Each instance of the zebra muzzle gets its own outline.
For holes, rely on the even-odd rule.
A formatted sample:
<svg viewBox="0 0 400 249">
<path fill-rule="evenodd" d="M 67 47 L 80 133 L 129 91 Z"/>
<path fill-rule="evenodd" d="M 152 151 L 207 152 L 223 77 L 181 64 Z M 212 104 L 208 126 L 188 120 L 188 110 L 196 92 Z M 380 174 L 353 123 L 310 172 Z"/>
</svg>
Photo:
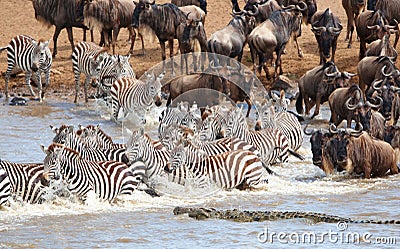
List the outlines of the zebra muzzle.
<svg viewBox="0 0 400 249">
<path fill-rule="evenodd" d="M 165 167 L 164 166 L 164 171 L 168 173 L 172 173 L 172 165 L 171 167 L 170 163 L 167 163 Z"/>
</svg>

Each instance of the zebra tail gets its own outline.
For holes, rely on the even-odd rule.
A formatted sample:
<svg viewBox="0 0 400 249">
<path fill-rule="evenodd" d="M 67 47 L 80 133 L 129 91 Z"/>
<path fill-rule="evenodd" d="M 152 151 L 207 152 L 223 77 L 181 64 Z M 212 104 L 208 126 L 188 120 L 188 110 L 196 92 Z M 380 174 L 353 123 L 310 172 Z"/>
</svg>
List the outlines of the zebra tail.
<svg viewBox="0 0 400 249">
<path fill-rule="evenodd" d="M 262 160 L 261 162 L 263 166 L 269 174 L 276 175 L 276 173 L 269 168 L 267 164 L 265 164 Z"/>
<path fill-rule="evenodd" d="M 1 53 L 5 50 L 7 49 L 7 45 L 6 47 L 0 47 L 0 53 Z"/>
<path fill-rule="evenodd" d="M 305 160 L 304 156 L 301 155 L 295 151 L 289 148 L 289 150 L 288 150 L 290 154 L 300 159 L 301 160 Z"/>
</svg>

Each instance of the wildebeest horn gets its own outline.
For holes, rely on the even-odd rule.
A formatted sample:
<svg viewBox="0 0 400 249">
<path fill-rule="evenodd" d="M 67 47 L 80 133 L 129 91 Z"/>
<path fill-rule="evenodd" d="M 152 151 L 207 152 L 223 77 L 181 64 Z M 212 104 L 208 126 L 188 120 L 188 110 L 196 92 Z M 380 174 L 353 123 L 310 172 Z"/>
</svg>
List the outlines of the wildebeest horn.
<svg viewBox="0 0 400 249">
<path fill-rule="evenodd" d="M 312 30 L 311 28 L 312 31 L 317 33 L 321 32 L 325 32 L 326 31 L 326 27 L 318 27 L 312 26 Z"/>
<path fill-rule="evenodd" d="M 237 12 L 233 6 L 232 8 L 232 14 L 235 15 L 240 15 L 244 13 L 244 11 L 242 10 L 238 11 Z"/>
<path fill-rule="evenodd" d="M 245 14 L 249 14 L 251 16 L 255 16 L 259 14 L 259 10 L 257 6 L 253 6 L 254 10 L 254 12 L 250 11 L 249 11 Z"/>
<path fill-rule="evenodd" d="M 218 70 L 224 68 L 221 66 L 214 66 L 214 60 L 213 60 L 209 63 L 209 67 L 214 70 Z"/>
<path fill-rule="evenodd" d="M 329 67 L 327 67 L 324 71 L 324 75 L 327 77 L 333 78 L 331 77 L 337 77 L 340 72 L 328 73 Z"/>
<path fill-rule="evenodd" d="M 388 74 L 385 73 L 385 70 L 387 66 L 385 64 L 381 69 L 381 74 L 385 77 L 391 77 L 393 73 L 394 72 L 391 72 Z"/>
<path fill-rule="evenodd" d="M 395 92 L 400 91 L 400 87 L 392 86 L 391 85 L 390 89 Z"/>
<path fill-rule="evenodd" d="M 337 128 L 334 124 L 330 124 L 329 128 L 329 132 L 333 134 L 337 134 L 338 133 L 338 129 Z"/>
<path fill-rule="evenodd" d="M 382 106 L 383 102 L 382 98 L 381 98 L 378 96 L 376 96 L 376 99 L 378 99 L 378 104 L 375 105 L 371 103 L 368 101 L 367 100 L 366 105 L 372 108 L 380 108 Z"/>
<path fill-rule="evenodd" d="M 382 86 L 378 87 L 380 86 L 377 86 L 383 82 L 383 79 L 379 80 L 376 80 L 376 81 L 372 83 L 373 89 L 378 91 L 379 89 L 380 91 Z"/>
<path fill-rule="evenodd" d="M 344 71 L 343 74 L 346 79 L 350 79 L 350 78 L 355 76 L 358 74 L 355 74 Z"/>
<path fill-rule="evenodd" d="M 308 125 L 308 124 L 304 127 L 303 132 L 304 130 L 304 134 L 308 135 L 312 135 L 315 131 L 315 129 L 310 130 L 312 131 L 307 131 Z"/>
<path fill-rule="evenodd" d="M 350 99 L 346 100 L 345 105 L 348 109 L 349 110 L 353 111 L 354 110 L 363 106 L 362 100 L 360 98 L 360 100 L 357 104 L 353 105 L 350 104 L 350 101 L 354 98 L 348 98 Z"/>
<path fill-rule="evenodd" d="M 342 29 L 342 28 L 329 27 L 328 30 L 329 33 L 337 35 L 337 34 L 341 34 L 340 33 Z"/>
<path fill-rule="evenodd" d="M 346 133 L 350 135 L 355 136 L 357 137 L 361 135 L 363 130 L 363 127 L 361 123 L 358 123 L 359 127 L 359 128 L 360 129 L 356 130 L 350 128 L 346 128 Z"/>
<path fill-rule="evenodd" d="M 374 30 L 376 30 L 380 28 L 380 26 L 378 25 L 375 25 L 371 26 L 367 26 L 367 29 Z"/>
<path fill-rule="evenodd" d="M 296 6 L 296 9 L 300 11 L 303 11 L 307 9 L 307 6 L 305 2 L 301 1 L 300 0 Z M 301 4 L 303 7 L 300 7 Z"/>
</svg>

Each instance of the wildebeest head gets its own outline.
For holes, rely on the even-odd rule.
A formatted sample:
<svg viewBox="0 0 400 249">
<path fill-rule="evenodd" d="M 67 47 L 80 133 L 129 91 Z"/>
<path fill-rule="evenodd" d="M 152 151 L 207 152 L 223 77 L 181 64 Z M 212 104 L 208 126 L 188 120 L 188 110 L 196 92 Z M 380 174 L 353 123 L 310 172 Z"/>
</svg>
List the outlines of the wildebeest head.
<svg viewBox="0 0 400 249">
<path fill-rule="evenodd" d="M 365 101 L 361 98 L 358 103 L 357 103 L 353 105 L 350 104 L 351 98 L 347 100 L 345 104 L 347 108 L 351 111 L 354 111 L 355 118 L 356 122 L 361 124 L 366 132 L 370 131 L 371 126 L 370 122 L 371 122 L 372 109 L 377 109 L 381 107 L 383 102 L 382 98 L 378 97 L 376 97 L 377 101 L 374 101 L 378 103 L 377 104 L 373 104 L 369 101 L 363 102 Z"/>
<path fill-rule="evenodd" d="M 367 36 L 367 40 L 376 40 L 371 38 L 376 36 L 376 39 L 382 39 L 385 35 L 390 33 L 391 30 L 396 28 L 397 27 L 388 25 L 388 21 L 385 16 L 383 12 L 379 10 L 376 10 L 370 19 L 368 23 L 367 29 L 368 29 L 372 32 L 368 38 Z"/>
<path fill-rule="evenodd" d="M 337 68 L 333 62 L 329 62 L 325 64 L 325 67 L 323 77 L 323 82 L 328 85 L 333 85 L 335 88 L 348 86 L 348 83 L 351 78 L 352 77 L 356 75 L 351 73 L 345 72 L 340 72 Z"/>
<path fill-rule="evenodd" d="M 332 46 L 335 40 L 339 35 L 342 29 L 343 28 L 341 24 L 337 22 L 336 18 L 328 7 L 320 18 L 312 24 L 312 30 L 315 35 L 323 56 L 328 60 L 331 56 L 331 52 Z"/>
<path fill-rule="evenodd" d="M 312 160 L 313 160 L 313 164 L 319 167 L 322 167 L 322 158 L 323 146 L 324 148 L 326 142 L 332 135 L 330 132 L 325 129 L 318 129 L 308 130 L 307 128 L 307 124 L 304 129 L 304 133 L 307 135 L 311 135 L 310 140 L 311 146 L 311 150 L 313 155 Z"/>
<path fill-rule="evenodd" d="M 196 38 L 198 37 L 205 36 L 204 27 L 202 22 L 202 18 L 198 19 L 194 19 L 188 18 L 184 26 L 182 38 L 182 44 L 185 53 L 190 52 L 192 47 L 191 45 Z M 191 13 L 188 13 L 188 17 L 189 15 Z"/>
<path fill-rule="evenodd" d="M 138 28 L 139 27 L 140 17 L 141 13 L 151 11 L 151 8 L 154 4 L 155 6 L 155 0 L 139 0 L 139 2 L 134 2 L 136 6 L 132 17 L 132 24 L 134 28 Z"/>
</svg>

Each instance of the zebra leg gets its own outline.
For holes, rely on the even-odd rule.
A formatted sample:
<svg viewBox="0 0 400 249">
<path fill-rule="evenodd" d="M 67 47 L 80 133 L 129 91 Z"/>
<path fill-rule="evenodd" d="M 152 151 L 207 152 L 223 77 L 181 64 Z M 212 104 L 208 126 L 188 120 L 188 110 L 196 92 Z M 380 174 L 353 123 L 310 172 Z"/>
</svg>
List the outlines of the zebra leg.
<svg viewBox="0 0 400 249">
<path fill-rule="evenodd" d="M 84 87 L 84 91 L 85 99 L 85 103 L 88 103 L 88 88 L 90 81 L 90 77 L 87 77 L 87 75 L 85 80 Z"/>
<path fill-rule="evenodd" d="M 31 72 L 27 72 L 25 75 L 25 80 L 26 84 L 28 87 L 30 91 L 30 94 L 33 96 L 35 96 L 35 94 L 30 83 L 30 79 L 32 74 Z M 39 81 L 38 83 L 40 83 Z"/>
<path fill-rule="evenodd" d="M 42 96 L 42 86 L 41 77 L 41 73 L 42 72 L 38 71 L 35 74 L 35 75 L 37 79 L 38 88 L 38 92 L 39 102 L 42 102 L 43 101 Z M 29 84 L 31 91 L 32 89 L 32 88 L 30 84 Z"/>
<path fill-rule="evenodd" d="M 80 88 L 79 90 L 80 74 L 80 72 L 74 72 L 75 74 L 75 96 L 74 103 L 77 103 L 78 96 Z M 86 78 L 88 78 L 88 75 L 86 75 Z"/>
<path fill-rule="evenodd" d="M 10 99 L 9 98 L 8 85 L 11 72 L 13 69 L 13 65 L 12 67 L 8 67 L 6 72 L 5 75 L 5 90 L 6 100 Z"/>
<path fill-rule="evenodd" d="M 44 97 L 46 91 L 49 86 L 50 82 L 50 68 L 49 70 L 45 72 L 45 87 L 42 92 L 42 99 L 45 99 L 45 95 Z"/>
</svg>

